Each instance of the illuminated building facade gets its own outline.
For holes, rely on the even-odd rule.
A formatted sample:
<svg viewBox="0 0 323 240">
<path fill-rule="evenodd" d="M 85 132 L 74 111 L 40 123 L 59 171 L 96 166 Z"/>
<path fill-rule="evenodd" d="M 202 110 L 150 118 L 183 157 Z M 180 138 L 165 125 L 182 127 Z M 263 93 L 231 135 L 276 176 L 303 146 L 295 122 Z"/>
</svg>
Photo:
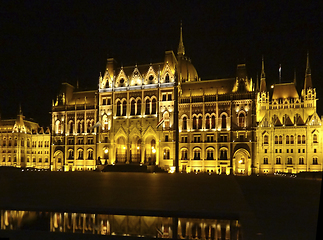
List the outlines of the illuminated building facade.
<svg viewBox="0 0 323 240">
<path fill-rule="evenodd" d="M 307 62 L 305 76 L 304 86 L 301 91 L 301 95 L 299 95 L 296 89 L 296 79 L 290 83 L 282 83 L 271 85 L 271 92 L 266 90 L 266 81 L 264 67 L 264 62 L 262 66 L 261 82 L 259 91 L 257 94 L 257 122 L 259 123 L 257 127 L 257 168 L 260 173 L 287 172 L 292 173 L 297 173 L 303 171 L 322 171 L 322 159 L 323 155 L 322 142 L 322 119 L 318 115 L 316 111 L 316 89 L 312 87 L 311 71 L 309 61 L 309 55 L 307 55 Z"/>
<path fill-rule="evenodd" d="M 236 77 L 224 79 L 201 80 L 190 60 L 186 56 L 181 32 L 177 55 L 172 51 L 166 51 L 163 62 L 140 65 L 119 67 L 113 58 L 108 59 L 105 72 L 99 78 L 99 89 L 95 91 L 75 91 L 71 85 L 63 84 L 63 89 L 53 107 L 52 117 L 53 135 L 52 158 L 53 170 L 92 170 L 99 164 L 137 164 L 156 165 L 166 170 L 171 170 L 178 164 L 179 172 L 204 172 L 222 174 L 242 174 L 283 172 L 316 171 L 322 170 L 322 133 L 321 121 L 316 112 L 316 97 L 315 90 L 312 86 L 309 62 L 306 70 L 305 85 L 300 97 L 297 92 L 294 83 L 275 84 L 273 89 L 267 90 L 263 63 L 260 85 L 247 76 L 246 64 L 237 64 Z M 178 133 L 178 143 L 175 141 Z"/>
<path fill-rule="evenodd" d="M 96 161 L 97 157 L 96 153 L 97 135 L 97 128 L 91 128 L 97 120 L 97 106 L 96 102 L 97 91 L 80 91 L 69 84 L 64 83 L 56 100 L 52 107 L 52 143 L 51 170 L 57 171 L 58 170 L 68 171 L 81 170 L 94 170 L 96 166 Z"/>
<path fill-rule="evenodd" d="M 45 131 L 35 122 L 25 120 L 22 111 L 20 110 L 16 119 L 0 120 L 0 166 L 29 167 L 40 169 L 50 169 L 50 130 L 48 129 Z"/>
</svg>

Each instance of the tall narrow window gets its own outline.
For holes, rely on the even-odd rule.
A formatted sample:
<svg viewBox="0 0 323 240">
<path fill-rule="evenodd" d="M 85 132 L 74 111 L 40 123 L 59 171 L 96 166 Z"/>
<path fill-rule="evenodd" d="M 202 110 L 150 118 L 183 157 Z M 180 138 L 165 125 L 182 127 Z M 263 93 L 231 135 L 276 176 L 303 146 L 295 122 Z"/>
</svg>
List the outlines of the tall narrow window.
<svg viewBox="0 0 323 240">
<path fill-rule="evenodd" d="M 187 130 L 187 117 L 184 117 L 183 120 L 183 130 Z"/>
<path fill-rule="evenodd" d="M 197 119 L 195 115 L 193 118 L 193 129 L 197 129 Z"/>
<path fill-rule="evenodd" d="M 124 100 L 122 104 L 122 115 L 125 116 L 126 116 L 127 104 L 128 103 Z"/>
<path fill-rule="evenodd" d="M 212 129 L 215 129 L 215 118 L 214 114 L 211 118 L 212 119 L 211 126 L 212 124 Z"/>
<path fill-rule="evenodd" d="M 165 78 L 165 83 L 169 83 L 169 75 L 167 74 Z"/>
<path fill-rule="evenodd" d="M 146 101 L 146 109 L 145 114 L 148 115 L 150 114 L 150 101 L 148 98 Z"/>
<path fill-rule="evenodd" d="M 135 100 L 132 100 L 131 103 L 131 111 L 130 115 L 135 115 Z"/>
<path fill-rule="evenodd" d="M 137 102 L 137 115 L 141 115 L 141 101 L 140 98 Z"/>
<path fill-rule="evenodd" d="M 302 144 L 305 144 L 306 140 L 305 139 L 305 135 L 302 135 Z"/>
<path fill-rule="evenodd" d="M 278 144 L 278 136 L 275 136 L 275 144 Z"/>
<path fill-rule="evenodd" d="M 165 127 L 165 129 L 169 129 L 170 125 L 169 114 L 168 112 L 165 112 L 163 116 Z"/>
<path fill-rule="evenodd" d="M 297 138 L 297 143 L 300 144 L 301 144 L 301 135 L 298 135 Z"/>
<path fill-rule="evenodd" d="M 210 129 L 210 117 L 208 116 L 206 116 L 206 129 Z"/>
<path fill-rule="evenodd" d="M 226 116 L 224 115 L 222 115 L 222 121 L 221 128 L 224 129 L 225 129 L 227 124 L 226 121 Z"/>
<path fill-rule="evenodd" d="M 240 113 L 239 116 L 239 123 L 238 121 L 239 127 L 245 127 L 245 117 L 244 113 Z"/>
<path fill-rule="evenodd" d="M 199 116 L 198 121 L 198 129 L 202 129 L 202 116 Z"/>
<path fill-rule="evenodd" d="M 290 144 L 294 144 L 294 136 L 292 134 L 290 137 Z"/>
<path fill-rule="evenodd" d="M 156 99 L 153 99 L 152 102 L 152 114 L 156 114 Z"/>
<path fill-rule="evenodd" d="M 265 135 L 264 138 L 264 144 L 268 144 L 268 135 Z"/>
<path fill-rule="evenodd" d="M 313 137 L 313 143 L 318 143 L 318 138 L 316 134 L 314 134 Z"/>
<path fill-rule="evenodd" d="M 119 100 L 117 103 L 117 111 L 116 116 L 121 116 L 121 103 Z"/>
<path fill-rule="evenodd" d="M 282 136 L 279 136 L 279 144 L 282 144 Z"/>
</svg>

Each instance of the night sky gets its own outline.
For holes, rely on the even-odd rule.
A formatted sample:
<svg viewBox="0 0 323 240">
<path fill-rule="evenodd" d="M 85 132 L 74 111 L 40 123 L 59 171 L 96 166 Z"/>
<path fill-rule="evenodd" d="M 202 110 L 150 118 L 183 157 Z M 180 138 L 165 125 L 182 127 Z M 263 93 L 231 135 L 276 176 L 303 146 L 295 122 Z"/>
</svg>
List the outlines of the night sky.
<svg viewBox="0 0 323 240">
<path fill-rule="evenodd" d="M 290 0 L 288 4 L 281 1 L 248 1 L 244 3 L 240 1 L 119 1 L 5 1 L 0 4 L 0 112 L 2 118 L 15 118 L 20 104 L 26 119 L 33 119 L 45 127 L 50 125 L 50 113 L 52 101 L 56 96 L 63 81 L 76 85 L 77 80 L 81 89 L 96 89 L 100 72 L 104 73 L 107 57 L 114 57 L 120 65 L 132 65 L 159 61 L 163 61 L 165 49 L 177 51 L 180 22 L 183 22 L 183 36 L 186 55 L 191 58 L 201 79 L 208 79 L 235 76 L 237 63 L 246 63 L 249 76 L 255 80 L 261 69 L 261 56 L 264 55 L 267 80 L 267 86 L 278 81 L 278 73 L 279 63 L 282 67 L 282 82 L 293 81 L 294 69 L 296 69 L 298 90 L 303 86 L 306 63 L 306 54 L 309 50 L 313 85 L 317 89 L 319 101 L 318 108 L 319 115 L 323 115 L 323 86 L 320 82 L 323 74 L 322 62 L 323 58 L 322 41 L 322 32 L 323 18 L 318 3 L 304 1 L 303 5 Z"/>
</svg>

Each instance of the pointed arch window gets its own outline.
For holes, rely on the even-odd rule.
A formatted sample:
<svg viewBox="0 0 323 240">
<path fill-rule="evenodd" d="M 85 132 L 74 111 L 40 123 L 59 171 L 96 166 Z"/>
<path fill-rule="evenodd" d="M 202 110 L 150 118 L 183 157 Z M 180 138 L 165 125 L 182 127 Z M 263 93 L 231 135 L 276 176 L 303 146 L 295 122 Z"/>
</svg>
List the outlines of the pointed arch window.
<svg viewBox="0 0 323 240">
<path fill-rule="evenodd" d="M 119 100 L 117 103 L 117 109 L 116 116 L 121 116 L 121 103 Z"/>
<path fill-rule="evenodd" d="M 88 158 L 89 160 L 93 160 L 93 151 L 94 150 L 90 149 L 88 151 Z"/>
<path fill-rule="evenodd" d="M 193 152 L 194 156 L 194 160 L 200 160 L 201 158 L 201 150 L 197 148 L 196 150 L 195 148 Z"/>
<path fill-rule="evenodd" d="M 264 138 L 264 142 L 262 143 L 267 144 L 268 144 L 269 140 L 269 139 L 268 135 L 265 135 Z"/>
<path fill-rule="evenodd" d="M 187 116 L 183 117 L 183 130 L 187 130 L 187 117 L 185 117 Z"/>
<path fill-rule="evenodd" d="M 197 118 L 195 115 L 193 118 L 193 127 L 192 125 L 193 129 L 197 129 Z"/>
<path fill-rule="evenodd" d="M 305 135 L 302 135 L 302 144 L 305 144 L 306 140 Z"/>
<path fill-rule="evenodd" d="M 78 158 L 79 160 L 83 159 L 83 150 L 81 149 L 79 150 L 78 151 Z"/>
<path fill-rule="evenodd" d="M 141 101 L 140 98 L 137 102 L 137 115 L 141 115 Z"/>
<path fill-rule="evenodd" d="M 199 116 L 198 121 L 198 129 L 202 129 L 202 116 Z"/>
<path fill-rule="evenodd" d="M 241 112 L 239 115 L 238 124 L 239 127 L 245 127 L 245 114 Z"/>
<path fill-rule="evenodd" d="M 147 99 L 146 102 L 146 109 L 145 114 L 148 115 L 150 114 L 150 99 Z"/>
<path fill-rule="evenodd" d="M 294 144 L 294 136 L 292 134 L 290 137 L 290 144 Z"/>
<path fill-rule="evenodd" d="M 282 136 L 280 134 L 279 139 L 279 144 L 282 144 Z"/>
<path fill-rule="evenodd" d="M 169 82 L 170 78 L 169 80 L 169 76 L 170 75 L 166 74 L 165 79 L 165 83 L 169 83 Z"/>
<path fill-rule="evenodd" d="M 278 136 L 276 134 L 275 139 L 275 144 L 278 144 Z"/>
<path fill-rule="evenodd" d="M 127 103 L 125 99 L 122 104 L 122 115 L 125 116 L 126 116 L 127 107 Z"/>
<path fill-rule="evenodd" d="M 156 114 L 156 99 L 154 99 L 156 98 L 152 99 L 152 114 Z"/>
<path fill-rule="evenodd" d="M 226 119 L 226 115 L 222 115 L 222 121 L 221 128 L 224 129 L 226 128 L 227 123 Z"/>
<path fill-rule="evenodd" d="M 208 129 L 210 129 L 210 117 L 208 116 L 206 116 L 206 124 L 205 128 Z"/>
<path fill-rule="evenodd" d="M 313 137 L 313 143 L 318 143 L 318 138 L 316 134 L 314 134 Z"/>
<path fill-rule="evenodd" d="M 300 144 L 301 144 L 301 135 L 298 135 L 297 138 L 297 143 Z"/>
<path fill-rule="evenodd" d="M 72 134 L 73 134 L 74 124 L 74 122 L 72 121 L 70 121 L 69 126 L 69 133 Z"/>
<path fill-rule="evenodd" d="M 286 144 L 289 144 L 290 143 L 289 139 L 289 135 L 286 135 Z"/>
<path fill-rule="evenodd" d="M 211 121 L 212 129 L 215 129 L 215 118 L 214 114 L 211 118 Z"/>
<path fill-rule="evenodd" d="M 131 100 L 131 111 L 130 115 L 135 115 L 135 100 Z"/>
</svg>

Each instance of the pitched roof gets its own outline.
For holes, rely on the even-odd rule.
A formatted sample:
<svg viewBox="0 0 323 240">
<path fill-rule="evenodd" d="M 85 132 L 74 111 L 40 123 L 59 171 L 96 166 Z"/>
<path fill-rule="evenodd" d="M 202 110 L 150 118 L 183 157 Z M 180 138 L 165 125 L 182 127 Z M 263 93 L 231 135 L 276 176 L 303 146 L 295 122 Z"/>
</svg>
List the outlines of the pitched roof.
<svg viewBox="0 0 323 240">
<path fill-rule="evenodd" d="M 299 98 L 299 96 L 298 94 L 294 83 L 279 83 L 281 84 L 276 84 L 274 85 L 274 89 L 272 97 L 272 99 L 278 99 L 283 98 L 281 99 L 292 98 Z"/>
</svg>

